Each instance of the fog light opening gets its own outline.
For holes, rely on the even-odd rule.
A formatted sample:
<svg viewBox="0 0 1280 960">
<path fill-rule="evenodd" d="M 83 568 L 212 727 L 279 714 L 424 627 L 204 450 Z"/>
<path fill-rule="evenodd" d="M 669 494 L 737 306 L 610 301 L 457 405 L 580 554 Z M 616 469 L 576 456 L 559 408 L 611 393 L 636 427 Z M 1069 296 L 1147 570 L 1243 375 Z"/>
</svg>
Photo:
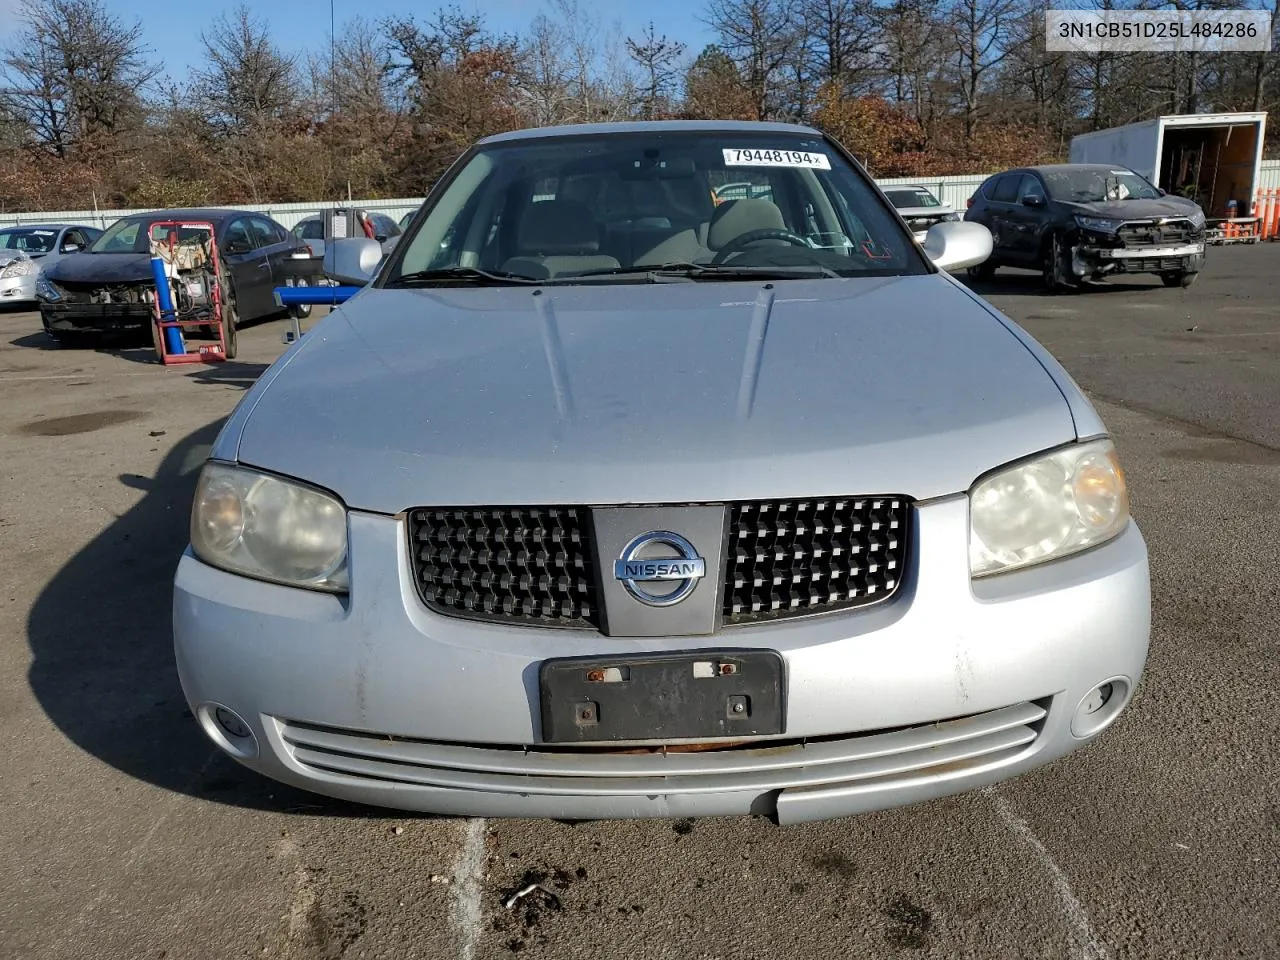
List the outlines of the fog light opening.
<svg viewBox="0 0 1280 960">
<path fill-rule="evenodd" d="M 238 715 L 224 707 L 217 707 L 214 712 L 215 719 L 224 732 L 234 739 L 246 739 L 251 737 L 252 733 L 249 727 Z"/>
<path fill-rule="evenodd" d="M 1080 700 L 1072 720 L 1071 729 L 1072 735 L 1078 738 L 1085 738 L 1095 736 L 1114 721 L 1127 704 L 1131 691 L 1131 685 L 1127 679 L 1122 677 L 1113 677 L 1099 684 L 1092 689 Z"/>
<path fill-rule="evenodd" d="M 250 724 L 236 712 L 220 704 L 214 703 L 207 703 L 201 706 L 199 713 L 201 724 L 208 736 L 222 749 L 240 759 L 251 759 L 256 757 L 259 751 L 257 739 Z"/>
<path fill-rule="evenodd" d="M 1113 684 L 1105 683 L 1091 691 L 1081 703 L 1081 711 L 1086 715 L 1093 715 L 1103 708 L 1112 697 L 1114 689 Z"/>
</svg>

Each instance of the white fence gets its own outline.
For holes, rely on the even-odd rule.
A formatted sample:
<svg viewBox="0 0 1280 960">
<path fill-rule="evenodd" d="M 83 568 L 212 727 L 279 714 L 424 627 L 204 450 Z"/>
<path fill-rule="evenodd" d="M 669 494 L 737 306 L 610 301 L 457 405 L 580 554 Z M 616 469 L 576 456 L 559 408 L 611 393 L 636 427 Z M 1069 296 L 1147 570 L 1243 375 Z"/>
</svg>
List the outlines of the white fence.
<svg viewBox="0 0 1280 960">
<path fill-rule="evenodd" d="M 882 178 L 876 181 L 882 187 L 911 184 L 923 186 L 934 192 L 942 202 L 960 210 L 964 210 L 966 201 L 986 178 L 996 171 L 985 174 L 934 177 Z M 121 216 L 150 212 L 145 208 L 126 210 L 95 211 L 91 210 L 0 214 L 0 228 L 18 225 L 45 223 L 70 223 L 97 226 L 104 229 Z M 247 205 L 232 205 L 225 208 L 264 213 L 290 229 L 303 218 L 332 208 L 333 202 L 315 202 Z M 397 220 L 422 204 L 422 197 L 380 200 L 354 200 L 354 205 L 373 211 L 379 211 Z M 1262 163 L 1258 189 L 1280 189 L 1280 160 L 1267 160 Z"/>
<path fill-rule="evenodd" d="M 66 223 L 94 226 L 104 229 L 119 218 L 135 214 L 147 213 L 156 208 L 138 208 L 96 211 L 89 210 L 0 214 L 0 228 L 45 223 Z M 308 202 L 304 203 L 291 203 L 236 205 L 213 205 L 218 209 L 233 209 L 266 214 L 289 229 L 309 215 L 321 213 L 333 207 L 336 202 Z M 354 200 L 353 205 L 372 211 L 382 212 L 397 220 L 422 204 L 422 198 L 384 200 Z"/>
</svg>

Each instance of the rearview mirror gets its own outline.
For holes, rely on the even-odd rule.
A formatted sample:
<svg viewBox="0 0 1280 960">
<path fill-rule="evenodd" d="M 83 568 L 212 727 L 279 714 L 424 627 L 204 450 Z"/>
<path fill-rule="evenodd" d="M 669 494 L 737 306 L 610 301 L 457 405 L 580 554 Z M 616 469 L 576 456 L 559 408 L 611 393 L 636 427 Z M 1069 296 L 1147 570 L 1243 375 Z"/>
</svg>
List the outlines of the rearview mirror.
<svg viewBox="0 0 1280 960">
<path fill-rule="evenodd" d="M 983 224 L 967 221 L 944 221 L 934 225 L 927 232 L 922 246 L 926 254 L 939 269 L 949 271 L 977 265 L 985 261 L 992 254 L 993 242 L 991 232 Z"/>
<path fill-rule="evenodd" d="M 1028 194 L 1023 197 L 1021 202 L 1024 205 L 1037 208 L 1046 206 L 1044 197 L 1038 194 Z"/>
<path fill-rule="evenodd" d="M 364 286 L 375 276 L 383 256 L 381 245 L 375 240 L 361 237 L 337 239 L 326 244 L 324 252 L 324 273 L 344 285 Z"/>
</svg>

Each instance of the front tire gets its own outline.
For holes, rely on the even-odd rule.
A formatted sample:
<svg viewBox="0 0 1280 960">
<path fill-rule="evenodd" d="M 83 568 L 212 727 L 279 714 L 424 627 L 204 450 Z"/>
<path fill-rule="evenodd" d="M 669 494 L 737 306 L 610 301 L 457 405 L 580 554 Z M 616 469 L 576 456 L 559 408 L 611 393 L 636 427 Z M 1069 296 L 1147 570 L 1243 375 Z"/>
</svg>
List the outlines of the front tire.
<svg viewBox="0 0 1280 960">
<path fill-rule="evenodd" d="M 235 297 L 228 282 L 224 280 L 222 284 L 221 301 L 222 342 L 225 358 L 231 360 L 236 358 L 238 347 L 238 311 L 236 306 Z"/>
<path fill-rule="evenodd" d="M 1044 285 L 1049 292 L 1056 293 L 1076 292 L 1078 288 L 1070 271 L 1070 251 L 1063 245 L 1061 234 L 1055 231 L 1045 245 L 1042 260 L 1042 273 Z"/>
<path fill-rule="evenodd" d="M 308 319 L 311 315 L 313 307 L 309 304 L 305 305 L 294 305 L 288 308 L 286 312 L 287 316 L 300 320 Z M 305 278 L 298 278 L 293 285 L 296 287 L 310 287 L 310 282 Z"/>
<path fill-rule="evenodd" d="M 990 259 L 981 263 L 968 267 L 967 272 L 968 277 L 974 281 L 983 282 L 989 281 L 994 275 L 997 267 Z"/>
<path fill-rule="evenodd" d="M 1192 285 L 1198 275 L 1198 271 L 1189 272 L 1187 271 L 1176 271 L 1162 274 L 1161 279 L 1164 286 L 1170 288 L 1186 288 Z"/>
</svg>

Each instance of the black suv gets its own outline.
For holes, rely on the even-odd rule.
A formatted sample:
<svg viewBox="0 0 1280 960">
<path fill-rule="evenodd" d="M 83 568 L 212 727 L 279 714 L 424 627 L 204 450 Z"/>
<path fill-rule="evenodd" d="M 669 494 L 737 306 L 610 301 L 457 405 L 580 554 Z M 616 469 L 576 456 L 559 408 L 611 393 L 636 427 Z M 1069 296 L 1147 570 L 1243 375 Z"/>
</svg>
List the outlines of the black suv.
<svg viewBox="0 0 1280 960">
<path fill-rule="evenodd" d="M 968 270 L 971 278 L 988 279 L 999 266 L 1040 269 L 1050 290 L 1076 290 L 1082 281 L 1119 273 L 1158 274 L 1167 287 L 1186 287 L 1192 283 L 1205 262 L 1205 217 L 1199 206 L 1190 200 L 1167 194 L 1133 171 L 1117 165 L 1071 164 L 1018 168 L 987 178 L 972 198 L 964 219 L 985 225 L 993 235 L 993 252 L 988 260 Z"/>
</svg>

